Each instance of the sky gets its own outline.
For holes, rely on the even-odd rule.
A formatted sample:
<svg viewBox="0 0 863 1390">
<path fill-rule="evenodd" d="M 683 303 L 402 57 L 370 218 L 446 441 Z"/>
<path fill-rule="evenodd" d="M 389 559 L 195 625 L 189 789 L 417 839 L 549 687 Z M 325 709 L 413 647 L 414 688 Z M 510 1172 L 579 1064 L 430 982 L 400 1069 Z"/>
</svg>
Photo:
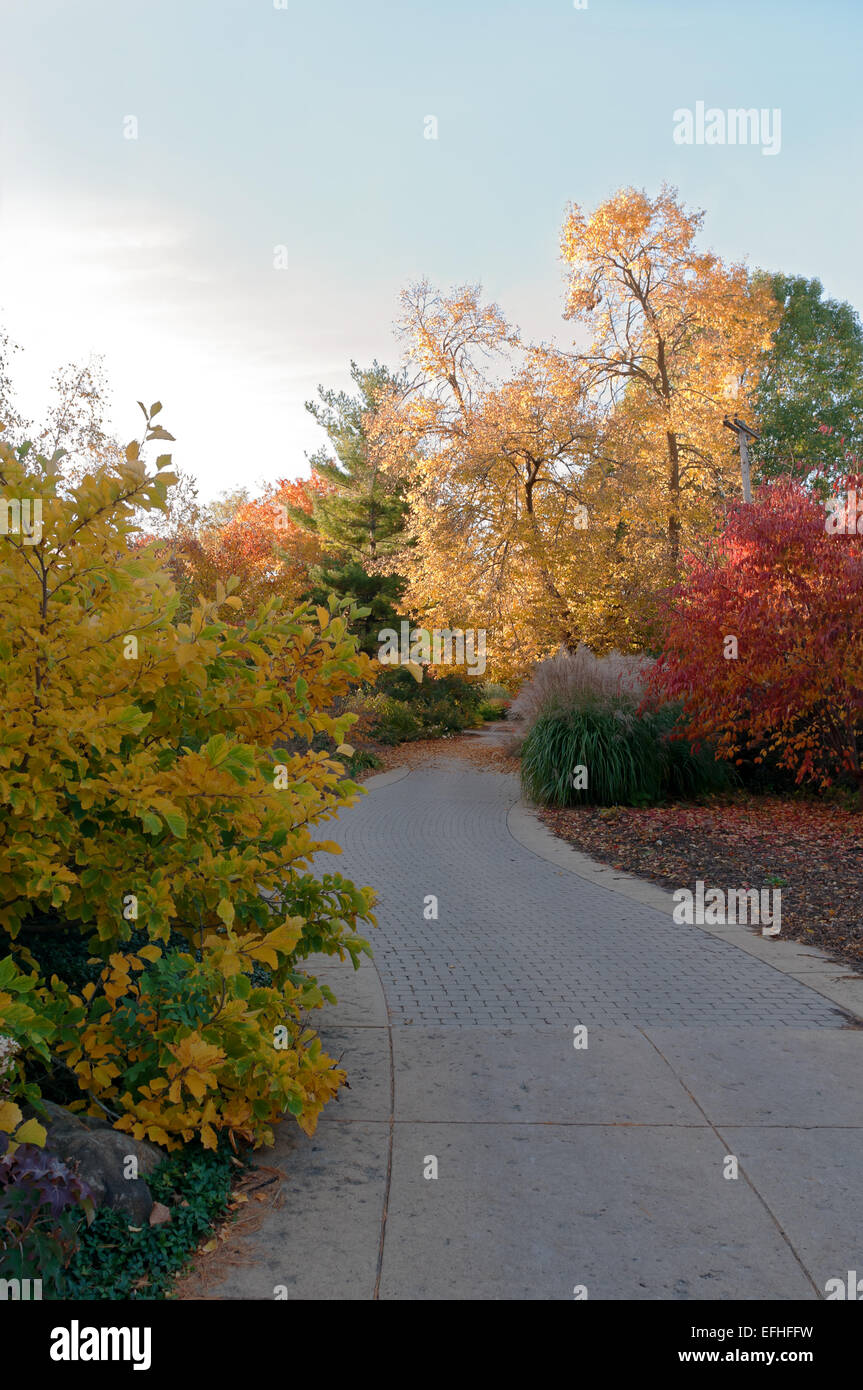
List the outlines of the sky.
<svg viewBox="0 0 863 1390">
<path fill-rule="evenodd" d="M 820 278 L 827 292 L 862 309 L 859 72 L 863 11 L 857 0 L 392 0 L 0 0 L 3 97 L 0 113 L 0 322 L 22 349 L 13 366 L 20 404 L 33 419 L 45 410 L 54 369 L 102 355 L 111 385 L 111 424 L 123 441 L 140 433 L 137 400 L 161 400 L 176 463 L 196 476 L 202 499 L 263 481 L 303 475 L 325 437 L 303 406 L 320 384 L 347 389 L 350 361 L 398 363 L 400 349 L 393 331 L 401 288 L 422 277 L 443 288 L 477 281 L 528 337 L 572 342 L 572 326 L 563 321 L 559 233 L 570 201 L 591 209 L 622 185 L 656 192 L 665 180 L 706 214 L 703 242 L 727 259 Z M 676 111 L 742 107 L 781 113 L 779 152 L 765 155 L 761 144 L 676 144 Z"/>
</svg>

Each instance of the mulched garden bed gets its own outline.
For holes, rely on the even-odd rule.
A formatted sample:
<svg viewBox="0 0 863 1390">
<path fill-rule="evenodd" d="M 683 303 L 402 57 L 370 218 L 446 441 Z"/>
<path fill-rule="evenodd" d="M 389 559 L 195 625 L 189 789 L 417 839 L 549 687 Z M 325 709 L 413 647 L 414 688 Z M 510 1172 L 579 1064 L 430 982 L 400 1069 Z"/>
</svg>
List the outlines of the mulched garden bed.
<svg viewBox="0 0 863 1390">
<path fill-rule="evenodd" d="M 542 820 L 556 834 L 595 859 L 672 889 L 690 887 L 700 878 L 708 887 L 761 888 L 782 887 L 782 936 L 823 949 L 838 960 L 863 972 L 863 815 L 812 800 L 737 796 L 702 804 L 682 803 L 649 808 L 587 807 L 539 811 Z"/>
</svg>

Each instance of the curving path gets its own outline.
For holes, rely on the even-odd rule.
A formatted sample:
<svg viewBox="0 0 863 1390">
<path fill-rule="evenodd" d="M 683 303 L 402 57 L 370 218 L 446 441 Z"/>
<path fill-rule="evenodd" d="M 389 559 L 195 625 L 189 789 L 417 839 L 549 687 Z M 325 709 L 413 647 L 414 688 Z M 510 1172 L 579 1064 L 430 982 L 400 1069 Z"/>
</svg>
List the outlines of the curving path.
<svg viewBox="0 0 863 1390">
<path fill-rule="evenodd" d="M 281 1285 L 291 1298 L 572 1299 L 577 1286 L 591 1299 L 822 1298 L 826 1280 L 863 1267 L 863 1108 L 860 1097 L 863 1034 L 848 1009 L 863 1015 L 857 980 L 845 984 L 819 953 L 734 929 L 709 931 L 672 923 L 665 893 L 592 866 L 548 835 L 518 803 L 515 780 L 445 755 L 406 774 L 387 773 L 330 833 L 344 848 L 332 867 L 376 888 L 379 898 L 374 964 L 314 966 L 339 995 L 339 1005 L 317 1020 L 329 1052 L 344 1059 L 352 1088 L 324 1114 L 313 1140 L 285 1124 L 273 1157 L 288 1175 L 283 1204 L 250 1240 L 249 1259 L 212 1291 L 216 1298 L 272 1298 Z M 574 1029 L 587 1027 L 587 1047 L 574 1047 Z"/>
</svg>

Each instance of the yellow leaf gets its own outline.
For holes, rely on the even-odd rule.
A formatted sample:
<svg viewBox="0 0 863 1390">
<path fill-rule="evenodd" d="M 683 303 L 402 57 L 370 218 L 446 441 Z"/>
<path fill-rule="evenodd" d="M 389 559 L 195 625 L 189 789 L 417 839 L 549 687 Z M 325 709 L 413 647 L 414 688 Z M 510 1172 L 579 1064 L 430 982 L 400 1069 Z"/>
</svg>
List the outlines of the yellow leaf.
<svg viewBox="0 0 863 1390">
<path fill-rule="evenodd" d="M 292 918 L 285 922 L 268 933 L 264 940 L 264 944 L 269 948 L 282 951 L 286 953 L 292 951 L 299 941 L 302 934 L 303 923 L 301 919 Z"/>
<path fill-rule="evenodd" d="M 0 1132 L 10 1134 L 15 1131 L 22 1119 L 22 1113 L 19 1107 L 11 1101 L 1 1101 L 0 1106 Z"/>
<path fill-rule="evenodd" d="M 184 1083 L 186 1087 L 196 1100 L 201 1100 L 205 1094 L 207 1089 L 206 1083 L 197 1072 L 191 1071 L 186 1073 L 184 1079 Z"/>
<path fill-rule="evenodd" d="M 15 1136 L 16 1142 L 33 1144 L 39 1147 L 44 1147 L 47 1137 L 47 1129 L 33 1117 L 24 1122 L 17 1130 Z"/>
<path fill-rule="evenodd" d="M 191 643 L 177 643 L 174 649 L 174 656 L 178 666 L 182 668 L 195 659 L 198 654 L 196 645 Z"/>
<path fill-rule="evenodd" d="M 202 1145 L 206 1148 L 214 1150 L 217 1148 L 217 1137 L 215 1132 L 209 1124 L 204 1124 L 200 1132 Z M 216 1242 L 212 1242 L 213 1249 L 215 1247 Z"/>
<path fill-rule="evenodd" d="M 278 957 L 274 951 L 265 946 L 261 946 L 249 952 L 253 958 L 269 966 L 273 969 L 278 969 Z"/>
<path fill-rule="evenodd" d="M 224 898 L 220 900 L 216 910 L 219 918 L 229 927 L 233 922 L 235 917 L 235 911 L 232 903 L 228 899 Z"/>
</svg>

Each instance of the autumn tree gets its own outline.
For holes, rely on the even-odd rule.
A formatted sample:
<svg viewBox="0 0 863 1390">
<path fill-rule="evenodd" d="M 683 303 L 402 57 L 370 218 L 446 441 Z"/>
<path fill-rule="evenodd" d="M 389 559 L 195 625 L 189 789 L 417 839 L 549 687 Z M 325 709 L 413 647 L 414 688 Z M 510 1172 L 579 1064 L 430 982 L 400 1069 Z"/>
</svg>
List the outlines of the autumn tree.
<svg viewBox="0 0 863 1390">
<path fill-rule="evenodd" d="M 90 1114 L 108 1111 L 120 1131 L 176 1149 L 195 1138 L 215 1150 L 221 1133 L 232 1142 L 272 1143 L 274 1125 L 287 1112 L 310 1134 L 323 1104 L 337 1092 L 345 1076 L 308 1026 L 308 1012 L 333 995 L 301 969 L 309 954 L 357 958 L 369 947 L 357 931 L 370 918 L 371 894 L 332 872 L 312 873 L 313 855 L 337 848 L 316 829 L 358 793 L 338 757 L 355 716 L 333 710 L 371 670 L 347 633 L 349 612 L 289 608 L 277 598 L 243 617 L 235 580 L 197 603 L 187 622 L 179 618 L 179 598 L 154 544 L 136 546 L 137 513 L 163 510 L 174 480 L 168 455 L 158 455 L 152 472 L 143 458 L 148 444 L 171 437 L 149 410 L 141 439 L 128 443 L 119 460 L 87 474 L 69 497 L 60 474 L 61 459 L 0 439 L 0 486 L 10 509 L 39 499 L 39 526 L 15 527 L 0 538 L 0 946 L 0 1032 L 18 1044 L 12 1072 L 4 1068 L 0 1132 L 22 1118 L 16 1098 L 35 1099 L 21 1066 L 54 1064 Z M 39 979 L 34 947 L 44 925 L 57 925 L 106 961 L 100 977 L 81 988 L 62 978 L 63 962 Z"/>
<path fill-rule="evenodd" d="M 4 442 L 13 447 L 26 441 L 49 458 L 63 450 L 57 480 L 66 492 L 104 467 L 116 465 L 124 457 L 124 448 L 109 429 L 109 386 L 102 357 L 95 356 L 86 364 L 69 362 L 56 370 L 51 381 L 51 399 L 44 419 L 38 428 L 23 417 L 16 404 L 12 367 L 13 354 L 20 350 L 4 330 L 0 330 L 0 423 L 4 428 Z"/>
<path fill-rule="evenodd" d="M 605 409 L 614 440 L 608 448 L 617 455 L 632 505 L 623 520 L 643 554 L 653 553 L 656 582 L 678 578 L 682 545 L 711 530 L 718 500 L 740 494 L 739 466 L 731 437 L 722 425 L 733 399 L 735 414 L 747 415 L 761 353 L 767 345 L 778 313 L 768 286 L 751 279 L 743 265 L 729 265 L 695 245 L 703 223 L 703 212 L 687 212 L 672 189 L 665 185 L 655 199 L 633 188 L 622 189 L 590 214 L 573 204 L 562 231 L 562 256 L 570 271 L 565 316 L 591 332 L 591 345 L 575 355 L 592 395 Z"/>
<path fill-rule="evenodd" d="M 181 564 L 195 594 L 211 594 L 218 583 L 226 583 L 233 575 L 239 580 L 236 592 L 245 615 L 254 611 L 260 603 L 278 595 L 288 603 L 297 603 L 309 591 L 311 570 L 321 559 L 321 546 L 316 534 L 293 520 L 299 514 L 310 517 L 315 501 L 328 487 L 315 473 L 310 479 L 284 480 L 265 489 L 260 497 L 248 499 L 246 491 L 224 500 L 210 512 L 205 511 L 199 524 L 189 527 L 180 538 Z"/>
<path fill-rule="evenodd" d="M 13 342 L 5 328 L 0 324 L 0 421 L 6 440 L 11 443 L 20 442 L 25 436 L 25 423 L 17 402 L 12 373 L 12 361 L 15 353 L 20 352 L 20 345 Z"/>
<path fill-rule="evenodd" d="M 723 419 L 732 402 L 744 413 L 778 310 L 769 288 L 695 244 L 704 215 L 685 211 L 670 188 L 652 200 L 634 189 L 622 190 L 590 215 L 573 205 L 563 229 L 562 251 L 569 273 L 565 315 L 591 338 L 585 348 L 530 343 L 470 285 L 445 296 L 422 281 L 402 295 L 401 325 L 410 375 L 378 414 L 386 467 L 406 480 L 413 550 L 398 557 L 409 580 L 408 603 L 435 623 L 490 627 L 492 660 L 501 671 L 515 672 L 556 648 L 586 642 L 598 651 L 640 649 L 653 633 L 656 594 L 679 575 L 681 546 L 713 531 L 720 501 L 739 492 L 739 463 Z"/>
<path fill-rule="evenodd" d="M 94 356 L 86 363 L 69 362 L 56 370 L 51 381 L 51 398 L 43 421 L 37 425 L 25 419 L 16 405 L 12 368 L 13 354 L 20 350 L 0 328 L 0 422 L 4 427 L 4 443 L 13 447 L 26 443 L 47 457 L 57 457 L 57 482 L 61 495 L 70 497 L 83 480 L 119 466 L 125 459 L 125 449 L 110 426 L 110 386 L 102 356 Z M 202 514 L 194 477 L 177 465 L 174 469 L 175 480 L 162 508 L 155 513 L 140 507 L 135 516 L 139 545 L 157 537 L 162 544 L 162 561 L 170 565 L 179 583 L 182 569 L 177 562 L 178 540 L 197 525 Z M 148 408 L 138 403 L 145 416 L 159 414 L 161 402 L 155 402 Z M 173 438 L 165 432 L 163 438 Z"/>
<path fill-rule="evenodd" d="M 502 673 L 523 669 L 539 654 L 562 643 L 576 645 L 587 621 L 584 609 L 596 592 L 598 536 L 588 529 L 589 515 L 601 492 L 602 474 L 590 465 L 597 451 L 597 427 L 581 380 L 566 357 L 552 348 L 527 345 L 495 304 L 483 304 L 478 287 L 462 287 L 446 297 L 424 281 L 403 293 L 401 323 L 411 375 L 378 418 L 387 467 L 405 479 L 410 507 L 409 535 L 414 547 L 404 549 L 398 559 L 409 579 L 408 602 L 432 626 L 487 627 L 494 667 Z"/>
</svg>

